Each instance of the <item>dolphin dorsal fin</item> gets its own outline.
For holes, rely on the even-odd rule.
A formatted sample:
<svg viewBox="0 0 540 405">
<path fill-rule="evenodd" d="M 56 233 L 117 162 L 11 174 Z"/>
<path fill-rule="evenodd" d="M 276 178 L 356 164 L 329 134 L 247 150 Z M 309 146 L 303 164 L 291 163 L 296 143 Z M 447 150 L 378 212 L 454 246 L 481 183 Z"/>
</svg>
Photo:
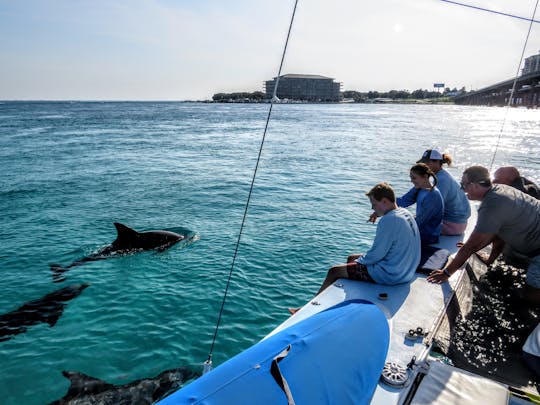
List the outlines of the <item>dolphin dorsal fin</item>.
<svg viewBox="0 0 540 405">
<path fill-rule="evenodd" d="M 114 225 L 117 231 L 118 237 L 125 237 L 129 238 L 138 235 L 138 232 L 131 228 L 127 226 L 117 222 L 115 222 Z"/>
<path fill-rule="evenodd" d="M 66 399 L 71 398 L 76 398 L 88 395 L 94 395 L 109 390 L 115 386 L 102 380 L 87 375 L 81 372 L 75 371 L 62 371 L 62 373 L 71 383 L 67 393 L 64 398 Z"/>
<path fill-rule="evenodd" d="M 137 240 L 140 234 L 133 229 L 127 226 L 120 223 L 115 222 L 114 224 L 116 228 L 117 232 L 117 237 L 115 241 L 114 241 L 112 245 L 117 248 L 121 249 L 126 248 L 130 248 L 133 244 L 133 242 Z"/>
</svg>

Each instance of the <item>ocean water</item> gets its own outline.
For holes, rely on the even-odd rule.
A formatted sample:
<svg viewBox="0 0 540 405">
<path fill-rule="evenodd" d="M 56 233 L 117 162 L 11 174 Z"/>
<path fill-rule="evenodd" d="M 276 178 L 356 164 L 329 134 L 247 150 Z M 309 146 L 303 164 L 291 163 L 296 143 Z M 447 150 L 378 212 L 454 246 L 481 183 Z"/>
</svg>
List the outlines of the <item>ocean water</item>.
<svg viewBox="0 0 540 405">
<path fill-rule="evenodd" d="M 68 302 L 56 325 L 38 324 L 0 343 L 0 403 L 5 404 L 44 404 L 64 396 L 69 384 L 60 371 L 76 370 L 118 385 L 180 366 L 202 363 L 208 356 L 264 128 L 268 105 L 134 102 L 4 102 L 0 106 L 0 315 L 61 288 L 78 282 L 91 284 L 81 295 Z M 379 181 L 389 181 L 400 195 L 409 188 L 408 169 L 427 148 L 435 147 L 452 154 L 456 163 L 448 170 L 458 177 L 470 163 L 489 166 L 500 136 L 494 167 L 515 164 L 525 176 L 540 182 L 540 110 L 447 106 L 409 105 L 306 105 L 275 105 L 226 302 L 212 357 L 215 365 L 255 343 L 288 317 L 287 307 L 300 305 L 313 296 L 331 265 L 344 261 L 349 253 L 366 251 L 376 228 L 365 221 L 371 211 L 364 193 Z M 68 264 L 112 242 L 117 236 L 112 222 L 120 222 L 139 230 L 164 229 L 197 234 L 196 241 L 159 252 L 146 252 L 87 263 L 70 269 L 62 283 L 53 283 L 49 263 Z"/>
</svg>

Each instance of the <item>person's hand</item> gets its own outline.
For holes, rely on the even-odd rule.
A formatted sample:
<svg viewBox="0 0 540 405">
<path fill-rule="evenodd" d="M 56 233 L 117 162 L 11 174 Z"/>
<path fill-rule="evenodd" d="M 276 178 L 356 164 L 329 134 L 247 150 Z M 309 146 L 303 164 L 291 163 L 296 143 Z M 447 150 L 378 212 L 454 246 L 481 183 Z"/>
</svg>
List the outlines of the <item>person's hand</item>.
<svg viewBox="0 0 540 405">
<path fill-rule="evenodd" d="M 440 283 L 446 282 L 449 278 L 449 277 L 443 270 L 437 269 L 439 270 L 433 270 L 429 275 L 426 280 L 431 283 L 442 284 Z"/>
<path fill-rule="evenodd" d="M 368 220 L 368 222 L 375 223 L 378 216 L 377 216 L 376 212 L 373 212 L 370 216 Z"/>
</svg>

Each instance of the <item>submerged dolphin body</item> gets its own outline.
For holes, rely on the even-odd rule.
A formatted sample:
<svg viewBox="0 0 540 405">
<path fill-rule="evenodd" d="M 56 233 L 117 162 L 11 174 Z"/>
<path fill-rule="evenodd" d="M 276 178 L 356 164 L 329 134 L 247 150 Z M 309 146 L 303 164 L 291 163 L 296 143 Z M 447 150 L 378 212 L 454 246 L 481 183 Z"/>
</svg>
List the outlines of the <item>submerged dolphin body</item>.
<svg viewBox="0 0 540 405">
<path fill-rule="evenodd" d="M 60 317 L 63 313 L 66 302 L 71 300 L 81 294 L 84 289 L 88 287 L 88 284 L 73 284 L 48 294 L 39 299 L 28 302 L 14 311 L 0 315 L 0 341 L 8 340 L 14 335 L 24 333 L 28 327 L 40 323 L 48 323 L 51 327 L 55 325 Z"/>
<path fill-rule="evenodd" d="M 147 250 L 155 250 L 162 251 L 172 246 L 178 242 L 186 238 L 185 236 L 174 232 L 162 230 L 157 230 L 142 232 L 138 232 L 120 223 L 114 222 L 117 232 L 117 236 L 116 240 L 96 253 L 82 258 L 74 262 L 67 266 L 63 266 L 58 264 L 51 264 L 50 267 L 53 274 L 53 280 L 56 282 L 63 281 L 62 274 L 72 267 L 78 266 L 90 261 L 101 260 L 111 256 L 132 253 Z"/>
<path fill-rule="evenodd" d="M 137 380 L 125 385 L 114 385 L 93 377 L 74 371 L 63 371 L 62 374 L 70 380 L 71 384 L 65 396 L 57 400 L 48 405 L 102 404 L 100 405 L 133 404 L 152 404 L 180 386 L 184 382 L 200 375 L 187 367 L 182 367 L 165 371 L 155 377 Z"/>
</svg>

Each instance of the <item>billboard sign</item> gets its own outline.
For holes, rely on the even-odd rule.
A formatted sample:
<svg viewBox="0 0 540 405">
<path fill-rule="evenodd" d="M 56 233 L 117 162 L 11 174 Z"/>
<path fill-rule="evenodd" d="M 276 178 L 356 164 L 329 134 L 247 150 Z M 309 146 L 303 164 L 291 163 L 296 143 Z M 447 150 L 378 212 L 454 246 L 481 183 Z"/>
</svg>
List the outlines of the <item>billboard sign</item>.
<svg viewBox="0 0 540 405">
<path fill-rule="evenodd" d="M 443 83 L 434 83 L 433 87 L 436 88 L 444 88 L 445 86 L 445 84 Z"/>
</svg>

